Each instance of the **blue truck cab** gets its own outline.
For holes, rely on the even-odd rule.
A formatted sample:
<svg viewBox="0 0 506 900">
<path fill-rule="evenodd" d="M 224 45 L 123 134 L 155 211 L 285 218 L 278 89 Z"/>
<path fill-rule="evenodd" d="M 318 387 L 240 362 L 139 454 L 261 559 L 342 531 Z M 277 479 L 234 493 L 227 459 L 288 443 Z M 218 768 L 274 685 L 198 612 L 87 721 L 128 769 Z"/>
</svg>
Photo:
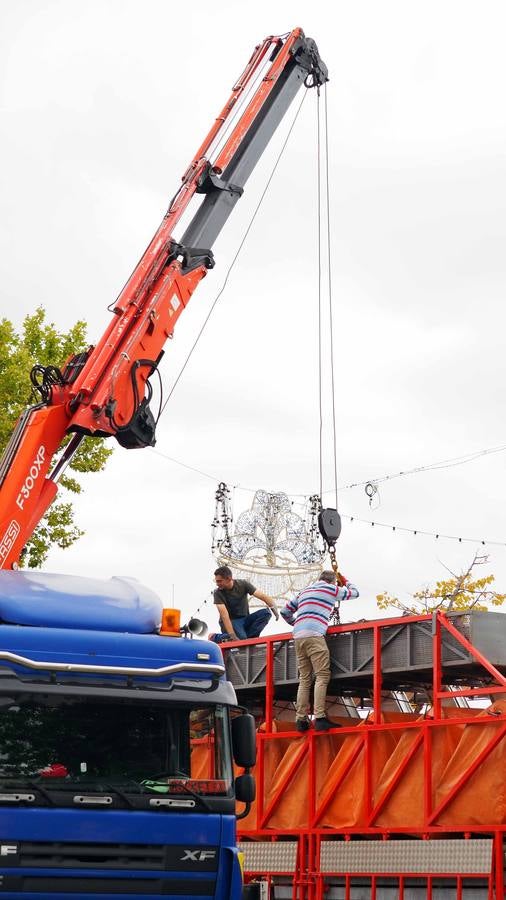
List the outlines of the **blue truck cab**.
<svg viewBox="0 0 506 900">
<path fill-rule="evenodd" d="M 242 878 L 235 838 L 235 800 L 253 800 L 249 774 L 234 780 L 233 762 L 246 767 L 254 761 L 252 716 L 237 715 L 235 692 L 225 677 L 221 650 L 211 642 L 159 634 L 163 604 L 155 594 L 132 579 L 116 578 L 102 582 L 88 578 L 2 570 L 0 582 L 0 898 L 74 898 L 98 900 L 144 898 L 240 898 Z"/>
</svg>

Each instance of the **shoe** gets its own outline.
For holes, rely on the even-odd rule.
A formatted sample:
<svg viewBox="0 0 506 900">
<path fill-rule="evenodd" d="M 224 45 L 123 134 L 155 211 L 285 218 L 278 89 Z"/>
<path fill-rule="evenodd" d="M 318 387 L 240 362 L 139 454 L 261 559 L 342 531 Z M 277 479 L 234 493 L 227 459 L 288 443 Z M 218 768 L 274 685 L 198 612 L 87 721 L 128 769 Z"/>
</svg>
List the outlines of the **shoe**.
<svg viewBox="0 0 506 900">
<path fill-rule="evenodd" d="M 315 718 L 315 731 L 327 731 L 334 728 L 341 727 L 337 724 L 332 722 L 325 717 L 321 718 Z"/>
<path fill-rule="evenodd" d="M 296 719 L 296 730 L 300 732 L 304 732 L 309 730 L 310 728 L 310 723 L 309 719 L 305 718 L 301 719 Z"/>
</svg>

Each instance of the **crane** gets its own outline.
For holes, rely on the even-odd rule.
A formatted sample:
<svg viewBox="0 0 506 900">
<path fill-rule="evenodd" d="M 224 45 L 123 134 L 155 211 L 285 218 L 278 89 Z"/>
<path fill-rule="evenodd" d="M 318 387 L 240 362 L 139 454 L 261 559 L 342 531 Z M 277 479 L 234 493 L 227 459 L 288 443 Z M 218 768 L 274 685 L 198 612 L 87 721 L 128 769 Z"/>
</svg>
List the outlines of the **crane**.
<svg viewBox="0 0 506 900">
<path fill-rule="evenodd" d="M 30 377 L 41 401 L 22 412 L 0 462 L 0 568 L 16 568 L 25 544 L 57 494 L 58 481 L 85 436 L 113 437 L 126 449 L 151 447 L 155 442 L 156 421 L 149 404 L 153 391 L 150 379 L 159 366 L 166 341 L 173 336 L 175 325 L 201 280 L 214 265 L 213 245 L 244 191 L 245 184 L 301 86 L 318 88 L 328 80 L 328 72 L 313 41 L 298 27 L 284 36 L 269 36 L 257 46 L 228 99 L 190 163 L 160 225 L 112 307 L 113 317 L 97 344 L 69 359 L 61 370 L 55 366 L 35 366 Z M 193 199 L 201 202 L 178 241 L 173 231 Z"/>
</svg>

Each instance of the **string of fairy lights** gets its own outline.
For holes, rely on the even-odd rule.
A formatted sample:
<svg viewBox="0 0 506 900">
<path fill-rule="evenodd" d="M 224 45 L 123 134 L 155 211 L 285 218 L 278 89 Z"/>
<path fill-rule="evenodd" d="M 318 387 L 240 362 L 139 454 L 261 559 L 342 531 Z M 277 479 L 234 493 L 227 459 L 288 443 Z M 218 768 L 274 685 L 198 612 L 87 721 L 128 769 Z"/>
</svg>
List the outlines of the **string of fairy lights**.
<svg viewBox="0 0 506 900">
<path fill-rule="evenodd" d="M 420 466 L 407 469 L 358 482 L 350 483 L 339 488 L 340 492 L 354 488 L 364 487 L 370 503 L 377 492 L 377 485 L 398 478 L 435 470 L 460 466 L 486 456 L 506 451 L 506 444 Z M 485 546 L 506 547 L 506 541 L 502 541 L 480 537 L 476 538 L 460 534 L 447 534 L 441 531 L 428 531 L 422 528 L 408 527 L 394 523 L 381 522 L 374 519 L 365 519 L 355 516 L 341 513 L 341 518 L 345 519 L 351 523 L 356 523 L 380 530 L 384 529 L 394 533 L 401 533 L 432 538 L 436 540 L 449 541 Z M 151 451 L 162 458 L 210 480 L 218 484 L 222 479 L 201 469 L 185 463 L 152 447 Z M 255 493 L 256 489 L 237 484 L 233 489 L 239 489 L 249 493 Z M 305 502 L 309 500 L 310 494 L 293 494 L 293 498 L 300 498 Z"/>
<path fill-rule="evenodd" d="M 387 529 L 393 532 L 398 532 L 429 537 L 437 539 L 454 541 L 460 543 L 471 543 L 476 545 L 506 547 L 506 541 L 501 541 L 452 535 L 436 532 L 431 532 L 420 529 L 415 529 L 388 523 L 380 522 L 373 520 L 366 520 L 353 516 L 341 514 L 341 518 L 348 519 L 351 523 L 356 522 L 381 529 Z"/>
</svg>

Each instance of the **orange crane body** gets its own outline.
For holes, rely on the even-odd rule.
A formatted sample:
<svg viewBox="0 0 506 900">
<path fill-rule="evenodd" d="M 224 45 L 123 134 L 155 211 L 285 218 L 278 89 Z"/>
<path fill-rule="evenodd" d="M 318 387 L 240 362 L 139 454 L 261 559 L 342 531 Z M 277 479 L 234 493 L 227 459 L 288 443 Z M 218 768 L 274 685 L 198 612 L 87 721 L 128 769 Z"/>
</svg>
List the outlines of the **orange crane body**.
<svg viewBox="0 0 506 900">
<path fill-rule="evenodd" d="M 211 128 L 185 172 L 181 184 L 151 242 L 115 302 L 111 322 L 96 345 L 68 361 L 62 372 L 52 366 L 42 373 L 42 384 L 32 381 L 42 394 L 42 401 L 21 415 L 0 463 L 0 568 L 15 568 L 25 544 L 57 494 L 57 481 L 84 436 L 115 437 L 121 445 L 129 449 L 154 445 L 156 423 L 148 404 L 152 391 L 149 381 L 163 354 L 163 348 L 199 282 L 214 265 L 212 245 L 243 192 L 244 185 L 300 87 L 318 86 L 327 81 L 327 69 L 319 56 L 316 44 L 298 27 L 284 37 L 269 36 L 258 45 Z M 174 237 L 175 227 L 197 193 L 205 196 L 179 242 Z M 67 436 L 73 435 L 55 466 L 52 460 Z"/>
</svg>

